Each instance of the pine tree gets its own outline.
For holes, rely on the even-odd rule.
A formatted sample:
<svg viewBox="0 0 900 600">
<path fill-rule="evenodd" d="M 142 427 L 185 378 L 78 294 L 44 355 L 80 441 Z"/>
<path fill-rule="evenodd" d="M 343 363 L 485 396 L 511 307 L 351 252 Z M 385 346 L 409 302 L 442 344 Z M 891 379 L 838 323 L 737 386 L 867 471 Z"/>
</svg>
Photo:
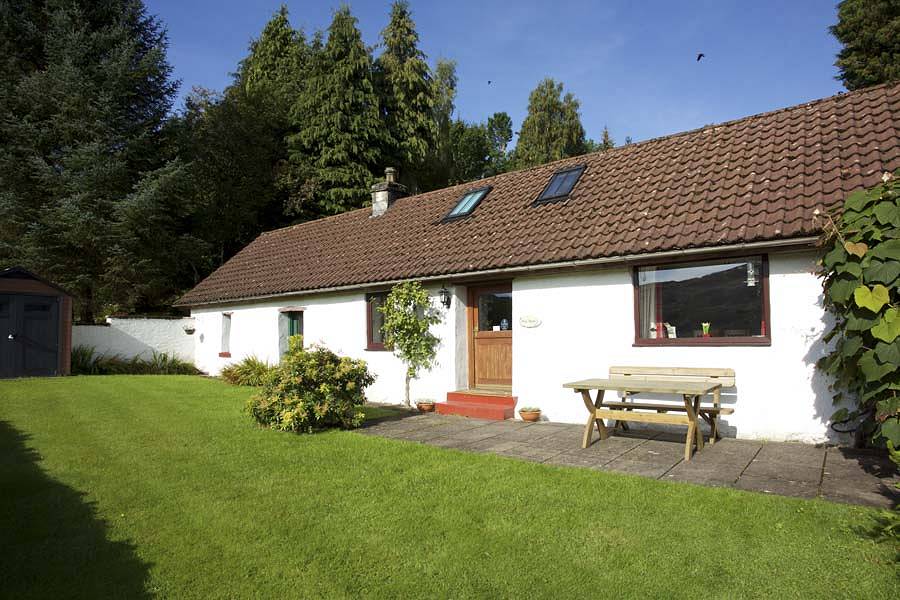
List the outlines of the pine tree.
<svg viewBox="0 0 900 600">
<path fill-rule="evenodd" d="M 548 78 L 543 81 L 530 93 L 529 100 L 528 113 L 522 125 L 515 153 L 515 162 L 518 169 L 536 165 L 567 157 L 583 154 L 587 149 L 584 129 L 580 121 L 579 110 L 580 104 L 570 92 L 562 96 L 563 85 Z"/>
<path fill-rule="evenodd" d="M 289 23 L 287 6 L 282 5 L 279 10 L 266 24 L 258 39 L 251 42 L 249 54 L 240 63 L 235 83 L 249 96 L 264 99 L 271 107 L 275 117 L 287 121 L 291 106 L 301 89 L 309 56 L 309 51 L 302 31 L 293 29 Z"/>
<path fill-rule="evenodd" d="M 0 159 L 0 261 L 21 263 L 75 292 L 80 318 L 91 321 L 103 305 L 119 302 L 126 286 L 109 267 L 110 257 L 116 253 L 122 236 L 116 220 L 117 208 L 144 173 L 161 166 L 161 131 L 176 88 L 166 57 L 166 33 L 139 0 L 95 3 L 49 0 L 17 14 L 4 32 L 17 37 L 2 40 L 4 48 L 18 48 L 2 62 L 3 84 L 0 94 L 0 138 L 5 146 Z"/>
<path fill-rule="evenodd" d="M 456 65 L 455 61 L 443 59 L 439 59 L 436 65 L 432 82 L 432 93 L 434 100 L 432 111 L 432 119 L 435 138 L 427 160 L 426 175 L 421 178 L 420 185 L 423 191 L 427 191 L 446 187 L 453 178 L 452 153 L 453 140 L 452 142 L 453 119 L 457 84 Z"/>
<path fill-rule="evenodd" d="M 386 128 L 390 139 L 386 160 L 400 167 L 401 178 L 414 189 L 435 139 L 435 125 L 432 114 L 435 103 L 435 91 L 430 70 L 418 45 L 419 37 L 412 19 L 408 3 L 404 0 L 393 2 L 389 24 L 382 33 L 384 50 L 375 63 L 376 76 Z"/>
<path fill-rule="evenodd" d="M 849 91 L 881 83 L 900 80 L 900 0 L 843 0 L 838 5 L 838 23 L 829 29 L 843 46 L 838 54 L 835 64 L 840 72 L 838 77 Z"/>
<path fill-rule="evenodd" d="M 292 108 L 291 117 L 300 127 L 298 132 L 288 138 L 289 157 L 296 177 L 303 184 L 294 188 L 293 204 L 297 213 L 306 218 L 337 213 L 363 206 L 369 197 L 369 187 L 375 170 L 381 168 L 382 151 L 387 140 L 373 83 L 371 55 L 362 40 L 356 21 L 346 6 L 335 12 L 326 43 L 313 59 L 308 83 Z"/>
</svg>

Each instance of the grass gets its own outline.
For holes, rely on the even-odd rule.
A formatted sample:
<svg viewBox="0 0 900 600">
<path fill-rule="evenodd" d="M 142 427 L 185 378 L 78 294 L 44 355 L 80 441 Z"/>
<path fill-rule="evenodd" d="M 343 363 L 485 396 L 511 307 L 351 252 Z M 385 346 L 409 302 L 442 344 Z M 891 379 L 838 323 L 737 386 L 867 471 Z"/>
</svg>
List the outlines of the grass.
<svg viewBox="0 0 900 600">
<path fill-rule="evenodd" d="M 892 597 L 898 581 L 891 548 L 875 543 L 860 532 L 872 524 L 875 512 L 858 507 L 656 481 L 615 474 L 545 466 L 487 455 L 477 455 L 339 431 L 303 436 L 258 429 L 240 409 L 252 389 L 229 386 L 220 381 L 188 376 L 108 376 L 0 381 L 0 589 L 6 597 L 358 597 L 362 596 L 495 597 Z"/>
</svg>

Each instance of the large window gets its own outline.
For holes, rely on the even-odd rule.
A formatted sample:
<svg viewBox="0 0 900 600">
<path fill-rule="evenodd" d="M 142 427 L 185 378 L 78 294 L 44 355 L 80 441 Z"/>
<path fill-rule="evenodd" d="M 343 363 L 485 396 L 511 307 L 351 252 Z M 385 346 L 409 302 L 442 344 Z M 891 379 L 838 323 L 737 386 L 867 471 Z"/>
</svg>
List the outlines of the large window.
<svg viewBox="0 0 900 600">
<path fill-rule="evenodd" d="M 385 350 L 383 332 L 384 316 L 380 309 L 384 304 L 389 292 L 381 292 L 377 293 L 366 294 L 367 328 L 367 350 Z"/>
<path fill-rule="evenodd" d="M 636 294 L 636 344 L 641 345 L 696 345 L 769 344 L 767 263 L 762 256 L 636 268 L 635 276 Z"/>
</svg>

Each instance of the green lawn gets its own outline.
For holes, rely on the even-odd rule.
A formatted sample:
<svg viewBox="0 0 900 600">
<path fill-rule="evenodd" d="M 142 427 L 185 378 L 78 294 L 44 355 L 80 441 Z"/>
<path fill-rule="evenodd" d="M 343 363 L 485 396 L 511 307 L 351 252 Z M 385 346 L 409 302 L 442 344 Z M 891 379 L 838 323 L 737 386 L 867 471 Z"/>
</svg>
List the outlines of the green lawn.
<svg viewBox="0 0 900 600">
<path fill-rule="evenodd" d="M 190 376 L 109 376 L 0 382 L 0 596 L 11 597 L 351 597 L 370 596 L 489 597 L 892 597 L 899 583 L 890 548 L 873 542 L 864 534 L 875 514 L 862 508 L 647 480 L 629 476 L 547 466 L 341 432 L 302 436 L 259 429 L 240 411 L 249 390 Z"/>
</svg>

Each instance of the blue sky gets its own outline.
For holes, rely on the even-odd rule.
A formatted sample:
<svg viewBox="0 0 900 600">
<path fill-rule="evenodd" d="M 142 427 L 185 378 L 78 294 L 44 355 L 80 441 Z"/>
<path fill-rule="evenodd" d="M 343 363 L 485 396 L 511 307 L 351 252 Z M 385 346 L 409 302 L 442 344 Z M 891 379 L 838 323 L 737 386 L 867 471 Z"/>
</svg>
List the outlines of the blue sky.
<svg viewBox="0 0 900 600">
<path fill-rule="evenodd" d="M 457 60 L 459 83 L 456 111 L 465 120 L 483 121 L 496 110 L 510 113 L 517 131 L 526 113 L 528 94 L 544 76 L 558 79 L 581 101 L 582 120 L 590 137 L 598 138 L 605 124 L 618 144 L 627 136 L 638 141 L 796 104 L 843 91 L 832 63 L 839 46 L 826 29 L 836 20 L 836 0 L 744 1 L 621 1 L 443 0 L 430 2 L 410 0 L 423 48 L 432 64 L 439 57 Z M 282 2 L 275 0 L 147 0 L 148 10 L 160 18 L 168 29 L 170 41 L 169 60 L 182 84 L 179 100 L 195 85 L 220 90 L 225 87 L 249 44 Z M 287 2 L 292 24 L 308 33 L 328 26 L 338 1 Z M 375 45 L 387 21 L 390 1 L 348 1 L 368 44 Z M 695 61 L 698 51 L 707 54 L 701 62 Z"/>
</svg>

